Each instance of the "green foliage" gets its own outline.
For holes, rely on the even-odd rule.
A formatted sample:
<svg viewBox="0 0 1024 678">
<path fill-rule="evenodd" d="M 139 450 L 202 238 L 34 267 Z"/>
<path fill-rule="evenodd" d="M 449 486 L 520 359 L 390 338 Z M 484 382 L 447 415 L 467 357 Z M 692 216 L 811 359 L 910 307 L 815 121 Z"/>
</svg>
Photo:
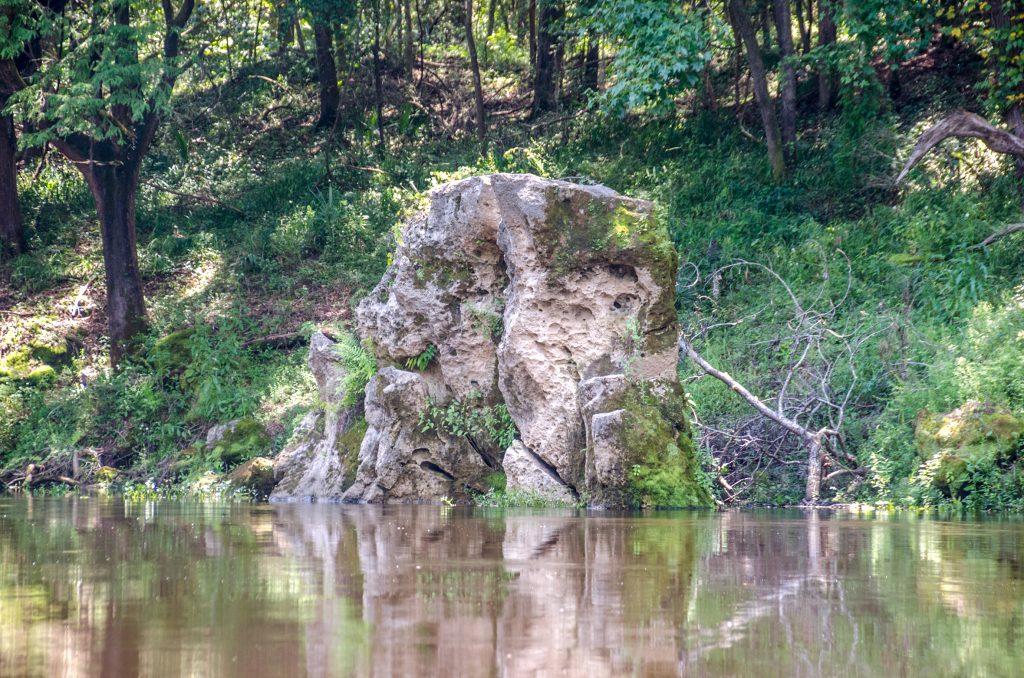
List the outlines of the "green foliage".
<svg viewBox="0 0 1024 678">
<path fill-rule="evenodd" d="M 438 353 L 437 347 L 431 343 L 420 354 L 406 359 L 404 366 L 409 370 L 424 371 L 436 357 Z"/>
<path fill-rule="evenodd" d="M 485 406 L 482 394 L 478 391 L 473 391 L 461 398 L 454 398 L 442 405 L 431 400 L 423 411 L 419 413 L 419 428 L 424 433 L 434 431 L 444 435 L 455 437 L 466 437 L 476 441 L 490 443 L 503 452 L 519 434 L 504 402 Z"/>
<path fill-rule="evenodd" d="M 532 490 L 515 490 L 491 489 L 487 493 L 474 496 L 474 502 L 477 507 L 503 509 L 526 508 L 537 509 L 548 508 L 581 508 L 578 506 L 544 496 Z"/>
<path fill-rule="evenodd" d="M 48 141 L 82 133 L 98 140 L 129 142 L 135 133 L 127 127 L 142 122 L 148 113 L 164 113 L 169 105 L 171 78 L 181 67 L 177 59 L 163 59 L 163 36 L 166 29 L 163 11 L 155 3 L 124 0 L 99 0 L 86 6 L 69 5 L 65 11 L 55 13 L 36 3 L 25 3 L 15 0 L 16 22 L 0 24 L 0 54 L 19 54 L 34 37 L 74 36 L 74 49 L 60 49 L 59 58 L 40 60 L 41 67 L 29 79 L 25 87 L 10 97 L 10 110 L 33 126 L 22 135 L 21 143 L 26 146 L 42 145 Z M 117 16 L 122 6 L 131 18 L 131 23 L 118 21 Z"/>
<path fill-rule="evenodd" d="M 599 0 L 580 7 L 580 23 L 585 33 L 600 35 L 615 46 L 609 70 L 611 85 L 601 94 L 600 105 L 609 113 L 620 114 L 641 109 L 648 109 L 662 113 L 671 110 L 674 97 L 684 91 L 692 89 L 700 82 L 700 74 L 712 57 L 707 12 L 692 6 L 648 0 Z"/>
<path fill-rule="evenodd" d="M 341 403 L 345 407 L 355 405 L 364 397 L 366 386 L 378 370 L 376 355 L 370 342 L 360 342 L 352 333 L 343 333 L 334 347 L 346 371 L 342 384 L 343 396 Z"/>
</svg>

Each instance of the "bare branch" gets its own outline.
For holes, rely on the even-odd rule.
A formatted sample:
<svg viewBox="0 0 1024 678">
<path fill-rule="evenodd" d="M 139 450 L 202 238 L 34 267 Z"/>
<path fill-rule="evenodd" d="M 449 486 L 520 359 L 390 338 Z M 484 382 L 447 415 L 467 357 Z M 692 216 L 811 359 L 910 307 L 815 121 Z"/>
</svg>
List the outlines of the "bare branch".
<svg viewBox="0 0 1024 678">
<path fill-rule="evenodd" d="M 897 178 L 896 183 L 900 183 L 914 166 L 933 148 L 949 137 L 974 138 L 982 140 L 988 148 L 999 153 L 1008 154 L 1024 160 L 1024 140 L 1010 132 L 997 128 L 976 114 L 961 110 L 955 112 L 923 133 L 919 138 L 909 158 Z"/>
<path fill-rule="evenodd" d="M 1024 223 L 1017 223 L 1015 224 L 1011 224 L 1000 230 L 990 235 L 978 244 L 972 246 L 970 249 L 981 249 L 990 245 L 994 242 L 1008 235 L 1024 230 Z"/>
</svg>

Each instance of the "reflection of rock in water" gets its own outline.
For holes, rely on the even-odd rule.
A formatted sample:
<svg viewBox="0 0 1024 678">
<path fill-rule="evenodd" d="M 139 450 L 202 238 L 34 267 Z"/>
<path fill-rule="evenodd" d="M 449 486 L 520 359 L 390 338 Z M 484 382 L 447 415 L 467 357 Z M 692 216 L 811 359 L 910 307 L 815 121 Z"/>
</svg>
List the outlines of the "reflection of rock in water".
<svg viewBox="0 0 1024 678">
<path fill-rule="evenodd" d="M 500 675 L 580 675 L 595 678 L 602 676 L 674 674 L 677 654 L 676 624 L 684 622 L 695 560 L 694 532 L 665 521 L 523 517 L 507 519 L 505 550 L 506 566 L 518 575 L 506 602 L 499 622 L 497 663 Z"/>
<path fill-rule="evenodd" d="M 695 556 L 695 531 L 668 521 L 602 519 L 586 521 L 574 516 L 460 517 L 436 509 L 297 506 L 279 506 L 273 542 L 284 554 L 317 563 L 305 569 L 313 593 L 323 596 L 305 630 L 308 675 L 332 675 L 332 646 L 355 642 L 348 671 L 371 676 L 448 675 L 565 675 L 595 678 L 627 674 L 657 675 L 674 672 L 678 654 L 676 626 L 685 622 Z M 353 614 L 359 616 L 366 638 L 352 642 Z"/>
</svg>

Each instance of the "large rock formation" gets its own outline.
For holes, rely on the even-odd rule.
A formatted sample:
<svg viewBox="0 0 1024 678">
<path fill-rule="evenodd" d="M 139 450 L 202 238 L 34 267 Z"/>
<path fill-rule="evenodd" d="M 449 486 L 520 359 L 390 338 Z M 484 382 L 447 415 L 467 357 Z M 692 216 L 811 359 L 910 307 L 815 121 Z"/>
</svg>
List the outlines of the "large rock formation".
<svg viewBox="0 0 1024 678">
<path fill-rule="evenodd" d="M 498 175 L 455 181 L 432 191 L 428 209 L 405 225 L 393 262 L 377 287 L 357 308 L 359 334 L 373 343 L 383 368 L 367 385 L 365 403 L 367 430 L 360 449 L 358 471 L 343 497 L 348 501 L 416 501 L 484 490 L 498 473 L 506 472 L 509 490 L 528 490 L 561 499 L 578 497 L 600 506 L 710 504 L 710 495 L 696 480 L 697 469 L 677 377 L 677 325 L 674 304 L 676 255 L 664 229 L 651 216 L 650 203 L 625 198 L 602 186 L 584 186 L 523 175 Z"/>
</svg>

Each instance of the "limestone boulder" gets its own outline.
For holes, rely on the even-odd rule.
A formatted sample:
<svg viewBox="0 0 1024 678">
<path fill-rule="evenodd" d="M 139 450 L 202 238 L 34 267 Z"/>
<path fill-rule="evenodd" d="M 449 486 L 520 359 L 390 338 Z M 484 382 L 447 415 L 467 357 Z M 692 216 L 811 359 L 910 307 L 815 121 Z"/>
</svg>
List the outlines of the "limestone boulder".
<svg viewBox="0 0 1024 678">
<path fill-rule="evenodd" d="M 467 487 L 478 486 L 492 469 L 466 438 L 445 435 L 437 431 L 424 432 L 418 424 L 417 414 L 429 406 L 427 382 L 423 375 L 390 366 L 379 371 L 367 386 L 365 405 L 367 427 L 359 453 L 359 465 L 355 482 L 344 495 L 347 502 L 412 502 L 465 495 Z"/>
<path fill-rule="evenodd" d="M 274 466 L 272 460 L 265 457 L 255 457 L 238 466 L 229 473 L 225 479 L 232 488 L 248 490 L 255 498 L 266 498 L 274 488 L 275 483 Z"/>
<path fill-rule="evenodd" d="M 555 499 L 589 496 L 601 506 L 707 505 L 711 498 L 701 484 L 676 373 L 678 329 L 674 305 L 677 256 L 664 228 L 653 218 L 650 203 L 623 197 L 603 186 L 573 184 L 525 175 L 496 174 L 453 182 L 431 191 L 428 208 L 404 227 L 392 263 L 379 284 L 357 309 L 358 332 L 374 345 L 383 368 L 366 389 L 366 434 L 354 482 L 346 491 L 345 500 L 382 502 L 433 499 L 474 487 L 483 474 L 505 471 L 509 489 L 540 491 Z M 427 410 L 455 413 L 441 418 L 443 425 L 424 431 L 420 416 Z M 514 423 L 517 440 L 510 448 L 499 425 L 505 416 Z"/>
<path fill-rule="evenodd" d="M 575 502 L 576 498 L 571 489 L 564 484 L 553 471 L 524 445 L 520 440 L 516 440 L 507 450 L 502 460 L 508 487 L 538 495 L 550 500 L 559 501 L 568 505 Z"/>
</svg>

